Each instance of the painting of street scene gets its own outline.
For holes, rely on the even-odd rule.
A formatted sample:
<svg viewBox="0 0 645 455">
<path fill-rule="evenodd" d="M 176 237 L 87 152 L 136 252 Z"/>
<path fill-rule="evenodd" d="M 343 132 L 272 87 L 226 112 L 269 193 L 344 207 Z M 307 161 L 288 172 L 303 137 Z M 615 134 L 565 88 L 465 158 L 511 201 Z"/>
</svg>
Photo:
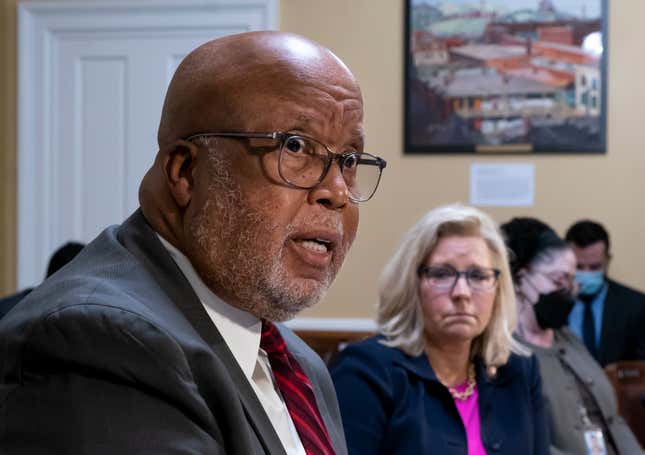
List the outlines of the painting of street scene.
<svg viewBox="0 0 645 455">
<path fill-rule="evenodd" d="M 605 59 L 604 0 L 407 0 L 406 21 L 405 146 L 408 153 L 493 152 L 576 152 L 605 153 Z"/>
</svg>

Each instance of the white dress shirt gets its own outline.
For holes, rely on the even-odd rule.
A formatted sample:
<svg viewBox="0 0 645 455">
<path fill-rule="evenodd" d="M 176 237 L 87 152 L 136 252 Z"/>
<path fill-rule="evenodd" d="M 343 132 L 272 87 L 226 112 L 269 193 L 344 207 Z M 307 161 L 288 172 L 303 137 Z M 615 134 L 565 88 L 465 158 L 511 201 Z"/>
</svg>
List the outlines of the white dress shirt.
<svg viewBox="0 0 645 455">
<path fill-rule="evenodd" d="M 296 429 L 281 395 L 274 383 L 273 376 L 266 352 L 260 348 L 261 328 L 262 324 L 260 319 L 247 312 L 227 304 L 213 293 L 201 279 L 186 256 L 171 244 L 157 234 L 158 237 L 190 284 L 232 353 L 248 380 L 268 416 L 286 451 L 290 455 L 306 455 Z"/>
</svg>

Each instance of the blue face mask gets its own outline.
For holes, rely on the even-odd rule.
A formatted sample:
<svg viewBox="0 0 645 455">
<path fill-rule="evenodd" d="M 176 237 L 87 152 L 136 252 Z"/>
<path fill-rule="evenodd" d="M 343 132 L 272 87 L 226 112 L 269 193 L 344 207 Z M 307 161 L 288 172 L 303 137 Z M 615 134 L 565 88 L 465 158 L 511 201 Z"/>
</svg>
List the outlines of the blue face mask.
<svg viewBox="0 0 645 455">
<path fill-rule="evenodd" d="M 599 292 L 602 287 L 604 283 L 604 273 L 601 271 L 576 271 L 576 280 L 579 284 L 579 295 L 593 295 Z"/>
</svg>

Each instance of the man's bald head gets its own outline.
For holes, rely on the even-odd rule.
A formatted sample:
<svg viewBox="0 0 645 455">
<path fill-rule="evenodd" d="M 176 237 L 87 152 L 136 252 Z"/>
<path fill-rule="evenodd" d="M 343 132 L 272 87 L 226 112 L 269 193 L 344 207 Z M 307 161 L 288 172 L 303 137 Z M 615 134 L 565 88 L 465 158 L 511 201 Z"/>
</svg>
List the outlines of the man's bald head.
<svg viewBox="0 0 645 455">
<path fill-rule="evenodd" d="M 168 89 L 158 132 L 159 150 L 155 163 L 145 176 L 140 188 L 140 202 L 144 215 L 154 230 L 184 253 L 207 286 L 226 302 L 260 317 L 271 320 L 284 319 L 317 301 L 336 275 L 355 236 L 358 223 L 358 206 L 349 197 L 349 188 L 341 164 L 328 167 L 323 179 L 311 188 L 295 187 L 283 178 L 280 170 L 283 145 L 273 139 L 259 144 L 253 141 L 220 136 L 213 140 L 185 140 L 192 135 L 235 131 L 250 134 L 282 132 L 308 137 L 336 154 L 359 153 L 363 150 L 363 104 L 359 87 L 349 69 L 329 50 L 303 37 L 280 32 L 256 32 L 230 36 L 209 42 L 189 54 L 179 66 Z M 318 171 L 307 165 L 299 170 L 304 173 Z"/>
<path fill-rule="evenodd" d="M 338 81 L 339 77 L 360 94 L 359 88 L 348 68 L 331 51 L 312 41 L 298 35 L 280 32 L 262 31 L 229 36 L 208 42 L 191 52 L 180 64 L 169 86 L 162 113 L 158 136 L 159 147 L 163 148 L 175 141 L 194 133 L 215 130 L 233 130 L 242 128 L 241 121 L 255 115 L 267 115 L 254 102 L 254 96 L 268 92 L 277 97 L 298 91 L 299 82 L 317 79 Z"/>
<path fill-rule="evenodd" d="M 188 146 L 182 139 L 199 132 L 246 130 L 248 123 L 257 120 L 269 122 L 276 117 L 275 107 L 279 102 L 270 107 L 266 107 L 267 96 L 277 100 L 317 96 L 304 89 L 313 85 L 327 84 L 342 98 L 358 99 L 360 105 L 356 106 L 362 118 L 362 105 L 360 89 L 353 76 L 344 63 L 329 50 L 306 38 L 295 34 L 270 31 L 262 31 L 232 35 L 207 42 L 187 55 L 177 69 L 167 90 L 158 131 L 159 152 L 153 165 L 146 174 L 141 184 L 139 195 L 141 208 L 151 225 L 173 243 L 178 243 L 176 230 L 182 221 L 185 202 L 179 202 L 170 189 L 167 166 L 169 156 L 183 150 Z M 267 126 L 266 132 L 274 131 Z"/>
</svg>

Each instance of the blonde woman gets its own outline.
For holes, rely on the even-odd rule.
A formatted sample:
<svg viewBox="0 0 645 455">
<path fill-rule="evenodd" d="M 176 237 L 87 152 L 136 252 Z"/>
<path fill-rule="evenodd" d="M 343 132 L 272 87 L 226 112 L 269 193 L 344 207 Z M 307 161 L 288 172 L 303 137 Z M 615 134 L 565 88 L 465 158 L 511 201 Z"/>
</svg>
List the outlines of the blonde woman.
<svg viewBox="0 0 645 455">
<path fill-rule="evenodd" d="M 548 439 L 537 362 L 512 338 L 516 317 L 514 295 L 505 244 L 495 223 L 489 216 L 476 209 L 460 205 L 450 205 L 431 210 L 410 230 L 385 268 L 381 278 L 378 314 L 379 335 L 348 347 L 341 352 L 331 369 L 337 391 L 350 454 L 382 454 L 467 455 L 499 454 L 544 455 L 548 453 Z"/>
</svg>

